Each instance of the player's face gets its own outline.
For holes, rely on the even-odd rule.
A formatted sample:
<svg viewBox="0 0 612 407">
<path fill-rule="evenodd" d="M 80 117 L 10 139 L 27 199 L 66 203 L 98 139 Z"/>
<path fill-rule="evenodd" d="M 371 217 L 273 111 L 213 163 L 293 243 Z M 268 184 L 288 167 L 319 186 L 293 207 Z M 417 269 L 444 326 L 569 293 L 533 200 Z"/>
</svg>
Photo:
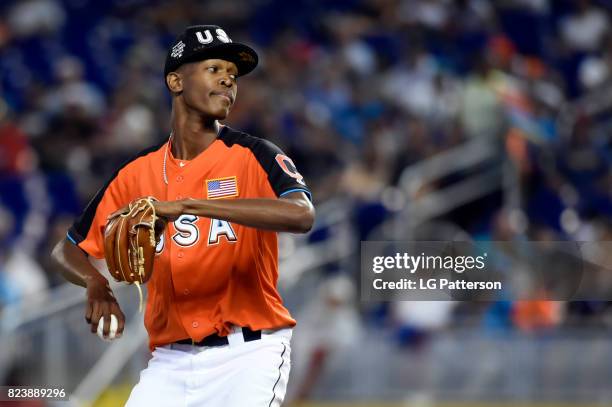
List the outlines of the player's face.
<svg viewBox="0 0 612 407">
<path fill-rule="evenodd" d="M 183 82 L 183 97 L 186 103 L 189 107 L 215 119 L 224 119 L 229 113 L 235 101 L 237 92 L 237 85 L 236 80 L 238 71 L 236 65 L 231 62 L 219 59 L 210 59 L 193 63 L 181 74 Z"/>
</svg>

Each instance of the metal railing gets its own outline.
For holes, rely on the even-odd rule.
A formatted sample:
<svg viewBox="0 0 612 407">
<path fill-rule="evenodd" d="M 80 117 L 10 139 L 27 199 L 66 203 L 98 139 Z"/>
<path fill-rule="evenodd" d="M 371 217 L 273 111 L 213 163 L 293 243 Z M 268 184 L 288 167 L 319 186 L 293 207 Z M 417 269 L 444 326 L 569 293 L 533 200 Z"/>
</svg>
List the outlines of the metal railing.
<svg viewBox="0 0 612 407">
<path fill-rule="evenodd" d="M 579 119 L 584 116 L 593 117 L 612 110 L 612 83 L 608 83 L 597 88 L 577 99 L 566 103 L 560 108 L 556 120 L 559 131 L 559 135 L 562 140 L 568 140 Z M 606 137 L 610 138 L 610 132 L 599 132 Z M 608 126 L 610 124 L 608 119 Z"/>
<path fill-rule="evenodd" d="M 365 339 L 352 348 L 338 349 L 335 355 L 330 355 L 334 361 L 319 379 L 321 385 L 316 387 L 313 398 L 323 400 L 376 400 L 416 402 L 427 401 L 429 406 L 439 402 L 492 402 L 513 405 L 523 402 L 576 402 L 610 405 L 612 401 L 612 333 L 593 329 L 567 329 L 539 334 L 525 334 L 514 331 L 497 332 L 458 326 L 447 330 L 431 333 L 419 347 L 400 346 L 389 332 L 369 329 Z"/>
</svg>

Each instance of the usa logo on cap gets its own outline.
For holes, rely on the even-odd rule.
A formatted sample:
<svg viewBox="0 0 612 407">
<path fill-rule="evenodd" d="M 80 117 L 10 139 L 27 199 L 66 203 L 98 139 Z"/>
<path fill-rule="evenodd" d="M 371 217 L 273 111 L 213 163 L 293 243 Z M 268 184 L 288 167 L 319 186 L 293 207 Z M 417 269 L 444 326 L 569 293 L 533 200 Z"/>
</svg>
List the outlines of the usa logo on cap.
<svg viewBox="0 0 612 407">
<path fill-rule="evenodd" d="M 233 42 L 225 30 L 218 26 L 212 25 L 199 25 L 187 27 L 184 32 L 175 39 L 167 54 L 164 70 L 164 76 L 171 72 L 175 71 L 183 64 L 196 62 L 208 59 L 220 59 L 232 62 L 235 64 L 238 70 L 238 76 L 244 75 L 250 72 L 257 66 L 258 60 L 257 53 L 250 47 L 244 44 Z"/>
<path fill-rule="evenodd" d="M 201 31 L 196 31 L 195 35 L 198 41 L 202 44 L 208 44 L 213 42 L 213 38 L 209 30 L 205 30 L 203 35 Z M 216 36 L 218 40 L 224 43 L 231 43 L 232 41 L 223 29 L 218 28 L 214 31 L 216 31 Z"/>
</svg>

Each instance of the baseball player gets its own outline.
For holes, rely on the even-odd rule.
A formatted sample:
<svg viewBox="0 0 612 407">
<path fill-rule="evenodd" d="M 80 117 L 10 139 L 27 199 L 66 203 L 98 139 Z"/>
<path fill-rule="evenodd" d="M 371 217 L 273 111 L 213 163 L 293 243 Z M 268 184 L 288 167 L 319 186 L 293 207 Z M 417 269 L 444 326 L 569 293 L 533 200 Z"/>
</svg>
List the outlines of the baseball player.
<svg viewBox="0 0 612 407">
<path fill-rule="evenodd" d="M 96 195 L 54 250 L 54 258 L 60 263 L 68 280 L 86 288 L 87 300 L 86 319 L 95 333 L 100 317 L 104 317 L 103 335 L 108 335 L 110 314 L 118 318 L 117 336 L 122 334 L 125 318 L 106 280 L 88 261 L 88 256 L 104 258 L 104 229 L 108 216 L 139 197 L 154 196 L 156 213 L 169 221 L 157 246 L 153 275 L 149 281 L 145 318 L 152 358 L 129 397 L 128 406 L 279 406 L 284 398 L 290 365 L 290 337 L 295 321 L 284 306 L 276 288 L 278 273 L 277 232 L 305 233 L 310 230 L 315 217 L 309 190 L 291 159 L 272 143 L 235 130 L 218 122 L 227 117 L 236 99 L 237 78 L 252 71 L 259 61 L 256 52 L 246 45 L 233 42 L 220 26 L 189 26 L 176 40 L 167 55 L 164 70 L 166 84 L 172 96 L 171 132 L 167 141 L 141 152 L 116 171 Z"/>
</svg>

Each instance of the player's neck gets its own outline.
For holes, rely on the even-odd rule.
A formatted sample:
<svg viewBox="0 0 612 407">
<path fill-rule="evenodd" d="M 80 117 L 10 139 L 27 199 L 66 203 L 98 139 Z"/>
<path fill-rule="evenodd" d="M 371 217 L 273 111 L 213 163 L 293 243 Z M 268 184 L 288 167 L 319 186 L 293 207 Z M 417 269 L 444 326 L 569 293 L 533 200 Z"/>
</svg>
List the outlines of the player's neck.
<svg viewBox="0 0 612 407">
<path fill-rule="evenodd" d="M 172 138 L 172 153 L 175 158 L 182 160 L 190 160 L 194 158 L 211 145 L 217 137 L 221 125 L 215 120 L 204 122 L 200 120 L 195 121 L 183 120 L 179 122 L 173 120 L 172 128 L 173 133 Z"/>
</svg>

